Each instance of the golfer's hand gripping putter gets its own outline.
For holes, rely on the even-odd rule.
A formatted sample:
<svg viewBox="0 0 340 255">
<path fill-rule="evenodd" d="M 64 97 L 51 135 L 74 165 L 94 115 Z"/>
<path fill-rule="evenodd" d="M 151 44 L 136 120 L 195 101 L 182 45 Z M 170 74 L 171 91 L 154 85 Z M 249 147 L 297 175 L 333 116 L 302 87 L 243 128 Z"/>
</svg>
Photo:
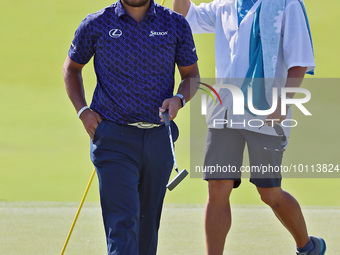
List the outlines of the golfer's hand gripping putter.
<svg viewBox="0 0 340 255">
<path fill-rule="evenodd" d="M 169 182 L 166 187 L 171 191 L 172 190 L 188 175 L 188 173 L 186 169 L 183 169 L 183 170 L 179 172 L 178 169 L 175 154 L 173 140 L 171 131 L 170 122 L 168 111 L 167 109 L 163 114 L 163 116 L 164 122 L 168 132 L 173 158 L 175 169 L 175 170 L 177 173 L 177 174 L 174 179 Z"/>
</svg>

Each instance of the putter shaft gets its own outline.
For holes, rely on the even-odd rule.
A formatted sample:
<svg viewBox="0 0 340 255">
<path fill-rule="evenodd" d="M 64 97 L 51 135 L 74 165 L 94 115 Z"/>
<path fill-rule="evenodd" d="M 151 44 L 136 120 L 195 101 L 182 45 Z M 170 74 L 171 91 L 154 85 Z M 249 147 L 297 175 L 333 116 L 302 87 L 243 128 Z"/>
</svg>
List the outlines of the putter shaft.
<svg viewBox="0 0 340 255">
<path fill-rule="evenodd" d="M 170 142 L 172 154 L 173 155 L 173 159 L 176 172 L 178 173 L 178 169 L 175 155 L 174 146 L 172 135 L 170 123 L 169 113 L 167 109 L 166 111 L 162 113 L 165 125 L 167 129 L 168 134 Z"/>
<path fill-rule="evenodd" d="M 170 141 L 171 149 L 173 157 L 175 169 L 178 174 L 178 170 L 175 154 L 173 140 L 172 135 L 171 128 L 169 124 L 168 129 L 169 137 Z"/>
</svg>

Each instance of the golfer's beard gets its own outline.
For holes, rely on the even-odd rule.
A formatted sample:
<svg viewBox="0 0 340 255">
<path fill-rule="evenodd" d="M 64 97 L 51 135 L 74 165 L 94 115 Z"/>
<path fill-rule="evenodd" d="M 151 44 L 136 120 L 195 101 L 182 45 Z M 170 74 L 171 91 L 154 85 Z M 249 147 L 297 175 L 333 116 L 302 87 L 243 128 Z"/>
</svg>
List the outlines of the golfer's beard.
<svg viewBox="0 0 340 255">
<path fill-rule="evenodd" d="M 146 5 L 149 1 L 150 0 L 121 0 L 124 1 L 125 4 L 132 7 L 141 7 Z"/>
</svg>

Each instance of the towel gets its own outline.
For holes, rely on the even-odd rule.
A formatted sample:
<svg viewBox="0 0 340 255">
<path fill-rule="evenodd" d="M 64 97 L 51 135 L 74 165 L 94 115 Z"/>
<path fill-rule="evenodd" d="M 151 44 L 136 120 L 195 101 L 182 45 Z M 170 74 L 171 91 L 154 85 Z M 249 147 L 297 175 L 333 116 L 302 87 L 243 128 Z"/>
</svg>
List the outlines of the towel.
<svg viewBox="0 0 340 255">
<path fill-rule="evenodd" d="M 281 31 L 283 16 L 286 0 L 263 0 L 255 13 L 253 24 L 251 31 L 249 57 L 249 67 L 244 81 L 241 87 L 245 97 L 245 109 L 252 114 L 247 107 L 247 95 L 248 87 L 251 86 L 253 90 L 253 106 L 259 110 L 266 110 L 270 108 L 269 104 L 272 94 L 272 90 L 274 79 L 260 79 L 263 78 L 275 78 L 281 33 Z M 302 0 L 299 1 L 305 15 L 307 27 L 309 32 L 311 43 L 313 46 L 310 30 L 309 23 L 304 4 Z M 314 70 L 307 73 L 314 74 Z"/>
</svg>

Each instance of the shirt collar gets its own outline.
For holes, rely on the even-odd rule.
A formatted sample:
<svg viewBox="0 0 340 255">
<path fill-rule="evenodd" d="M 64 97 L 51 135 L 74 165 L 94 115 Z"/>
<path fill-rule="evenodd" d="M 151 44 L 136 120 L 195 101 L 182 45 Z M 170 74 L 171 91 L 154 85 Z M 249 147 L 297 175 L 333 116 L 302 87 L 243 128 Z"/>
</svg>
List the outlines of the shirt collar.
<svg viewBox="0 0 340 255">
<path fill-rule="evenodd" d="M 128 14 L 124 8 L 121 2 L 121 0 L 118 0 L 116 10 L 115 12 L 118 17 L 119 18 L 124 15 L 128 15 Z M 148 12 L 147 11 L 146 16 L 152 16 L 156 15 L 156 10 L 154 0 L 150 0 L 150 6 Z"/>
<path fill-rule="evenodd" d="M 156 14 L 156 10 L 154 0 L 150 0 L 150 6 L 148 11 L 146 15 L 151 16 L 157 15 Z"/>
</svg>

